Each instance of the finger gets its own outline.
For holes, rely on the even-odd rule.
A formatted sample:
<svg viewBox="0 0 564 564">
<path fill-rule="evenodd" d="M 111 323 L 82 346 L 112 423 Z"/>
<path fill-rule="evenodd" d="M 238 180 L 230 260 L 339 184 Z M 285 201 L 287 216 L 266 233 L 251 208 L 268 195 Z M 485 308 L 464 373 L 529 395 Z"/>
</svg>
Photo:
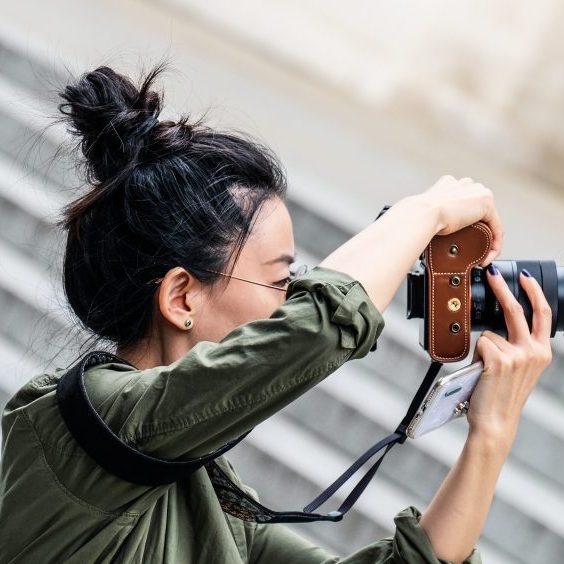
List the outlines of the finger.
<svg viewBox="0 0 564 564">
<path fill-rule="evenodd" d="M 478 361 L 483 360 L 480 350 L 478 347 L 478 340 L 483 336 L 487 338 L 487 335 L 484 335 L 485 331 L 483 333 L 479 335 L 474 348 L 473 357 L 471 363 L 472 364 L 473 364 Z M 481 344 L 480 347 L 481 349 Z"/>
<path fill-rule="evenodd" d="M 484 267 L 488 266 L 496 257 L 500 255 L 503 245 L 504 235 L 504 231 L 500 217 L 495 207 L 493 207 L 490 214 L 483 218 L 483 221 L 486 222 L 492 231 L 493 238 L 490 249 L 486 258 L 482 263 L 483 268 Z"/>
<path fill-rule="evenodd" d="M 521 284 L 526 292 L 533 308 L 532 327 L 531 336 L 538 340 L 544 341 L 550 338 L 552 326 L 553 314 L 550 306 L 538 281 L 533 277 L 528 277 L 521 272 L 519 276 Z"/>
<path fill-rule="evenodd" d="M 476 350 L 480 359 L 482 360 L 484 366 L 483 373 L 485 373 L 491 366 L 491 362 L 493 358 L 499 357 L 501 353 L 497 346 L 485 335 L 481 335 L 478 339 L 476 343 Z"/>
<path fill-rule="evenodd" d="M 487 272 L 488 282 L 503 311 L 508 334 L 508 341 L 516 343 L 522 343 L 528 340 L 531 334 L 521 305 L 510 290 L 501 273 L 493 275 L 488 267 Z"/>
<path fill-rule="evenodd" d="M 475 346 L 471 363 L 472 364 L 476 362 L 481 359 L 477 346 Z"/>
<path fill-rule="evenodd" d="M 474 180 L 472 178 L 468 177 L 464 177 L 459 180 L 460 185 L 461 184 L 467 185 L 469 184 L 473 184 L 474 182 Z"/>
<path fill-rule="evenodd" d="M 506 339 L 492 331 L 488 330 L 484 330 L 481 334 L 491 340 L 500 350 L 502 352 L 506 354 L 511 354 L 514 348 Z"/>
</svg>

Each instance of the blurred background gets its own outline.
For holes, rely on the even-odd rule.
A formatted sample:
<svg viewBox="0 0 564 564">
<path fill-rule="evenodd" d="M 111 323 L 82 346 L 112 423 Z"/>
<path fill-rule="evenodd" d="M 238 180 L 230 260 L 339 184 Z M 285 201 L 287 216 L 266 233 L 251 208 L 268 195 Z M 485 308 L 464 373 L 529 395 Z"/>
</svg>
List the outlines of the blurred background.
<svg viewBox="0 0 564 564">
<path fill-rule="evenodd" d="M 408 1 L 258 0 L 199 2 L 192 0 L 0 0 L 0 388 L 0 407 L 30 376 L 67 366 L 87 350 L 87 336 L 75 323 L 62 295 L 60 281 L 64 237 L 52 225 L 61 206 L 82 190 L 72 163 L 56 153 L 69 134 L 57 126 L 46 128 L 57 114 L 56 88 L 104 63 L 135 78 L 160 57 L 169 56 L 174 66 L 160 85 L 165 93 L 164 120 L 188 111 L 196 118 L 206 111 L 208 124 L 248 131 L 273 148 L 287 169 L 298 259 L 313 265 L 373 220 L 384 205 L 425 190 L 442 174 L 473 177 L 493 189 L 505 231 L 505 246 L 499 259 L 545 259 L 564 264 L 564 198 L 562 178 L 564 170 L 564 37 L 564 4 L 555 0 L 476 0 L 457 4 L 447 0 Z M 318 386 L 256 429 L 229 454 L 245 482 L 257 490 L 263 503 L 280 510 L 300 510 L 362 452 L 397 426 L 431 360 L 418 343 L 418 320 L 407 320 L 405 282 L 384 314 L 386 325 L 376 352 L 342 366 Z M 501 474 L 492 508 L 478 545 L 487 564 L 563 562 L 564 547 L 564 339 L 560 333 L 553 341 L 553 360 L 526 405 L 515 446 Z M 423 511 L 462 449 L 467 426 L 464 419 L 393 450 L 360 500 L 342 522 L 291 526 L 316 543 L 344 556 L 368 543 L 394 533 L 393 515 L 411 504 Z M 471 357 L 443 368 L 445 374 L 469 363 Z"/>
</svg>

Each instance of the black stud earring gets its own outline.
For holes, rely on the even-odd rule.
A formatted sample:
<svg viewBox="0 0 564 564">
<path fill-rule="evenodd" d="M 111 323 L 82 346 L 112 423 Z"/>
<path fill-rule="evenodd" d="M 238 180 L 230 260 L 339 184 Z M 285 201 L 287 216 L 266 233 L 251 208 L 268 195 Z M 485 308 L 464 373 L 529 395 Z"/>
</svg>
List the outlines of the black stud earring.
<svg viewBox="0 0 564 564">
<path fill-rule="evenodd" d="M 191 324 L 192 326 L 192 321 L 187 319 L 185 322 L 185 324 L 186 328 L 190 328 Z"/>
</svg>

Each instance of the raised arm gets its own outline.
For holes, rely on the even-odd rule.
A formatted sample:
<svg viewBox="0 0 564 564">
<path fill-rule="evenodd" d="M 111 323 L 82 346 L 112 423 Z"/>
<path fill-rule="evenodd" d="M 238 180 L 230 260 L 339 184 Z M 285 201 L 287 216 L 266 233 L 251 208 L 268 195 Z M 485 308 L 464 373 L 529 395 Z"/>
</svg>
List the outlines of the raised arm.
<svg viewBox="0 0 564 564">
<path fill-rule="evenodd" d="M 384 307 L 410 265 L 439 227 L 436 209 L 425 200 L 410 197 L 397 203 L 388 213 L 362 231 L 304 276 L 289 284 L 285 301 L 269 318 L 255 320 L 237 327 L 219 342 L 199 341 L 183 356 L 171 364 L 140 370 L 113 371 L 100 379 L 99 370 L 87 371 L 85 377 L 87 390 L 106 422 L 127 441 L 144 451 L 166 459 L 188 458 L 205 454 L 236 438 L 275 413 L 304 393 L 348 360 L 362 357 L 376 348 L 376 342 L 384 327 L 384 320 L 379 307 Z M 407 224 L 411 226 L 411 239 L 403 233 Z M 375 250 L 374 259 L 367 259 L 367 249 Z"/>
<path fill-rule="evenodd" d="M 309 273 L 290 283 L 284 303 L 268 318 L 255 320 L 237 327 L 219 342 L 199 341 L 186 354 L 170 364 L 139 370 L 115 370 L 99 379 L 95 368 L 85 373 L 86 389 L 108 424 L 126 440 L 148 453 L 171 459 L 203 455 L 236 438 L 284 407 L 349 360 L 362 357 L 375 348 L 377 339 L 384 327 L 382 313 L 413 263 L 438 230 L 451 226 L 458 209 L 463 207 L 466 221 L 473 222 L 483 217 L 485 189 L 444 177 L 427 193 L 402 199 L 377 221 L 372 223 L 331 254 Z M 441 203 L 444 190 L 457 195 L 448 215 Z"/>
<path fill-rule="evenodd" d="M 385 310 L 410 268 L 435 235 L 448 235 L 476 222 L 483 221 L 491 228 L 493 236 L 492 246 L 482 266 L 486 266 L 500 253 L 503 234 L 500 218 L 495 207 L 492 191 L 469 178 L 457 180 L 451 176 L 444 176 L 422 194 L 406 197 L 395 204 L 381 217 L 341 246 L 319 264 L 345 272 L 362 283 L 374 304 L 381 312 Z"/>
<path fill-rule="evenodd" d="M 346 361 L 364 356 L 376 347 L 377 340 L 384 327 L 384 320 L 360 284 L 345 273 L 319 266 L 290 284 L 285 302 L 268 318 L 256 320 L 239 326 L 218 342 L 200 340 L 183 356 L 171 364 L 140 370 L 120 366 L 118 370 L 107 371 L 104 365 L 85 371 L 85 385 L 92 403 L 110 427 L 124 439 L 143 451 L 166 459 L 189 458 L 206 454 L 243 434 L 287 405 L 334 371 Z"/>
</svg>

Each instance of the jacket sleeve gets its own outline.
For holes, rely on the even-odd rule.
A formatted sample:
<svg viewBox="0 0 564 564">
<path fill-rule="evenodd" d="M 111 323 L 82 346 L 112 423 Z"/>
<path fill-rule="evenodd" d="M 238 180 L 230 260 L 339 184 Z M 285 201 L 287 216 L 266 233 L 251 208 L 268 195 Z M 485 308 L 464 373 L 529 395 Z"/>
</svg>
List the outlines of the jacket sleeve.
<svg viewBox="0 0 564 564">
<path fill-rule="evenodd" d="M 85 372 L 85 386 L 92 403 L 106 423 L 124 440 L 139 450 L 158 457 L 173 460 L 202 456 L 240 436 L 290 403 L 333 372 L 346 361 L 363 357 L 374 350 L 385 323 L 382 315 L 370 299 L 361 283 L 345 273 L 317 265 L 304 275 L 289 284 L 285 301 L 270 317 L 243 324 L 232 331 L 219 342 L 200 341 L 183 356 L 171 364 L 138 370 L 116 364 L 111 372 L 94 368 Z"/>
<path fill-rule="evenodd" d="M 438 558 L 425 531 L 419 524 L 421 513 L 415 506 L 409 506 L 394 516 L 395 528 L 394 535 L 370 544 L 345 557 L 340 557 L 330 554 L 281 524 L 258 524 L 255 531 L 249 562 L 251 564 L 272 564 L 290 562 L 294 564 L 437 564 L 453 564 L 453 561 Z M 478 548 L 474 548 L 470 555 L 461 564 L 483 564 Z"/>
</svg>

